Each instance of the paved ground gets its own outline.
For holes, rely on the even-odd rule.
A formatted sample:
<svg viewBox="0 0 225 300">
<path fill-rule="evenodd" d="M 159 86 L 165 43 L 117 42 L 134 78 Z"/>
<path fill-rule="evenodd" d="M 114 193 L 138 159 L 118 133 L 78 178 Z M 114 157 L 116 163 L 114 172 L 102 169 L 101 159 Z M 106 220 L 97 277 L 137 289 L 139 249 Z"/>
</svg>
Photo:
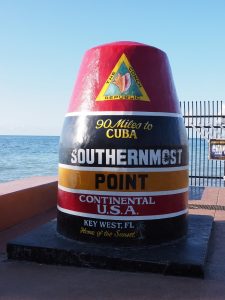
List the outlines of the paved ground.
<svg viewBox="0 0 225 300">
<path fill-rule="evenodd" d="M 199 279 L 182 277 L 166 276 L 148 273 L 133 273 L 92 269 L 84 268 L 42 265 L 34 263 L 10 261 L 6 261 L 5 251 L 5 247 L 7 240 L 12 239 L 19 234 L 29 231 L 30 229 L 43 223 L 55 216 L 55 210 L 52 210 L 40 216 L 27 221 L 4 232 L 0 232 L 0 249 L 1 253 L 0 272 L 0 299 L 111 299 L 220 299 L 225 299 L 225 189 L 217 188 L 206 188 L 203 194 L 202 200 L 189 201 L 191 206 L 190 213 L 197 214 L 209 214 L 214 216 L 215 220 L 210 243 L 206 268 L 206 274 L 205 279 Z"/>
</svg>

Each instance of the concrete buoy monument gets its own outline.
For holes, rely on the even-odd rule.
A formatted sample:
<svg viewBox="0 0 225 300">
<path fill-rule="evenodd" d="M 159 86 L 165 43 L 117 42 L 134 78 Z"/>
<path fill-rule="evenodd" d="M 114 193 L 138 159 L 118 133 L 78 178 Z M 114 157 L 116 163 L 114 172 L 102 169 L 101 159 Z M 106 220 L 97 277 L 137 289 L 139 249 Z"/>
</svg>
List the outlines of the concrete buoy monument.
<svg viewBox="0 0 225 300">
<path fill-rule="evenodd" d="M 135 42 L 117 42 L 93 48 L 87 51 L 83 59 L 65 120 L 60 140 L 57 213 L 57 218 L 21 237 L 7 244 L 8 258 L 32 261 L 40 263 L 70 265 L 118 270 L 153 272 L 167 274 L 203 277 L 213 220 L 212 216 L 188 214 L 188 145 L 186 131 L 180 109 L 166 53 L 156 48 Z"/>
<path fill-rule="evenodd" d="M 185 235 L 187 227 L 188 175 L 188 145 L 186 132 L 177 97 L 167 56 L 164 52 L 154 47 L 134 42 L 115 42 L 90 49 L 84 56 L 65 119 L 60 141 L 57 231 L 64 236 L 75 240 L 105 243 L 124 244 L 151 244 L 174 240 Z"/>
</svg>

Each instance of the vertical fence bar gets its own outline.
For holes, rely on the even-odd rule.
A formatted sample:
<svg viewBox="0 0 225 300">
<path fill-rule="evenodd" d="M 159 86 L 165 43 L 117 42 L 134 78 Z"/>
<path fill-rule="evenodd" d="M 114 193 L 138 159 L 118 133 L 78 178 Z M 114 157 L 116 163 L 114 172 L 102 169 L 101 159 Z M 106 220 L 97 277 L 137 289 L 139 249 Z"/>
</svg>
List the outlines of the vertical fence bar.
<svg viewBox="0 0 225 300">
<path fill-rule="evenodd" d="M 190 148 L 191 148 L 189 152 L 189 167 L 190 173 L 192 176 L 192 157 L 191 153 L 192 149 L 192 144 L 191 146 L 190 140 L 192 141 L 191 129 L 190 124 L 191 124 L 190 115 L 190 102 L 188 102 L 188 107 L 187 111 L 188 119 L 188 128 L 189 128 L 188 132 L 189 136 L 189 140 L 188 143 Z M 193 178 L 191 175 L 190 180 L 191 178 L 190 183 L 191 187 L 193 184 Z"/>
<path fill-rule="evenodd" d="M 197 132 L 195 129 L 195 186 L 197 186 L 197 155 L 198 151 L 197 150 L 198 143 L 197 142 Z M 194 111 L 195 119 L 195 126 L 197 126 L 197 100 L 195 103 L 195 113 Z"/>
<path fill-rule="evenodd" d="M 218 138 L 219 138 L 218 133 L 218 127 L 217 129 L 219 122 L 219 101 L 217 101 L 215 102 L 216 110 L 215 125 L 216 129 L 215 127 L 215 137 Z M 219 185 L 220 187 L 221 183 L 221 179 L 218 179 L 220 173 L 220 171 L 218 175 L 219 168 L 218 167 L 219 163 L 216 159 L 216 167 L 215 171 L 216 175 L 214 176 L 216 176 L 215 183 L 216 181 L 216 186 Z"/>
<path fill-rule="evenodd" d="M 183 112 L 184 110 L 185 121 L 185 125 L 187 128 L 188 143 L 188 147 L 189 147 L 190 141 L 190 125 L 189 110 L 189 102 L 187 103 L 188 109 L 187 108 L 188 115 L 186 112 L 186 105 L 184 101 L 183 105 L 184 109 Z M 189 177 L 189 185 L 192 185 L 192 177 Z M 190 154 L 189 156 L 189 169 L 190 167 L 191 163 L 190 159 L 191 160 Z"/>
<path fill-rule="evenodd" d="M 205 186 L 205 175 L 204 177 L 205 171 L 205 167 L 206 159 L 205 159 L 207 154 L 206 153 L 206 141 L 204 138 L 204 143 L 203 158 L 203 170 L 202 174 L 203 178 L 203 186 Z M 203 115 L 205 116 L 206 115 L 206 103 L 204 100 L 203 104 L 204 103 Z M 205 129 L 205 117 L 204 118 L 203 116 L 203 121 L 204 127 Z"/>
<path fill-rule="evenodd" d="M 214 182 L 213 178 L 214 179 L 212 175 L 213 175 L 215 168 L 215 160 L 211 160 L 211 173 L 210 171 L 211 175 L 211 186 L 213 186 L 213 180 Z M 211 119 L 212 119 L 210 123 L 212 124 L 211 133 L 211 137 L 215 136 L 214 135 L 215 130 L 214 129 L 214 119 L 216 118 L 212 117 Z M 215 102 L 213 102 L 211 103 L 212 109 L 212 116 L 215 116 L 215 110 L 214 112 Z"/>
<path fill-rule="evenodd" d="M 219 108 L 220 114 L 219 118 L 220 122 L 220 127 L 221 125 L 220 130 L 220 135 L 223 139 L 222 123 L 223 105 L 221 104 L 223 104 L 221 100 L 220 102 L 220 110 Z M 222 170 L 222 161 L 218 162 L 220 163 L 220 169 L 219 167 L 220 171 L 220 176 L 221 174 L 220 182 L 220 186 L 223 186 L 224 184 Z"/>
<path fill-rule="evenodd" d="M 218 124 L 220 124 L 222 127 L 222 103 L 221 103 L 222 101 L 219 102 L 220 101 L 216 101 L 218 102 L 218 106 L 219 107 L 221 108 L 218 108 Z M 219 164 L 219 170 L 220 170 L 219 174 L 221 175 L 220 177 L 220 181 L 219 183 L 221 187 L 223 185 L 222 168 L 222 162 L 220 159 Z M 223 137 L 221 129 L 221 126 L 220 129 L 218 127 L 218 136 L 219 134 L 219 130 L 220 132 L 220 136 Z"/>
<path fill-rule="evenodd" d="M 209 183 L 209 161 L 207 161 L 207 187 Z M 207 104 L 209 105 L 207 105 L 208 109 L 207 111 L 208 117 L 208 122 L 207 123 L 211 122 L 209 121 L 210 111 L 210 107 L 209 100 Z"/>
<path fill-rule="evenodd" d="M 202 143 L 201 134 L 199 134 L 199 146 L 200 144 L 199 151 L 200 155 L 199 156 L 199 176 L 202 176 Z M 203 124 L 202 123 L 202 103 L 200 100 L 199 105 L 199 114 L 200 118 L 199 125 Z M 203 181 L 201 177 L 199 177 L 199 186 L 201 186 L 202 181 Z M 203 129 L 200 129 L 200 133 L 201 131 Z M 203 157 L 204 159 L 204 156 Z"/>
<path fill-rule="evenodd" d="M 221 102 L 221 130 L 221 131 L 223 135 L 223 130 L 222 128 L 223 128 L 225 127 L 222 127 L 222 124 L 223 126 L 223 122 L 225 122 L 225 103 L 224 106 L 222 100 Z M 223 170 L 221 170 L 223 186 L 225 186 L 225 161 L 223 161 Z M 224 138 L 224 135 L 223 136 Z"/>
<path fill-rule="evenodd" d="M 224 139 L 222 127 L 223 123 L 222 124 L 223 120 L 223 103 L 221 100 L 219 104 L 220 108 L 220 136 Z M 223 170 L 224 161 L 220 161 L 220 167 L 221 181 L 220 186 L 224 186 L 224 182 L 223 175 L 224 177 Z"/>
<path fill-rule="evenodd" d="M 191 174 L 194 175 L 193 172 L 193 126 L 191 132 L 191 138 L 192 136 L 191 141 Z M 191 122 L 193 123 L 191 124 L 195 124 L 193 122 L 193 113 L 194 115 L 193 108 L 193 100 L 191 103 L 192 118 Z M 193 186 L 193 181 L 194 177 L 192 177 L 192 184 Z M 190 109 L 189 112 L 190 114 Z"/>
</svg>

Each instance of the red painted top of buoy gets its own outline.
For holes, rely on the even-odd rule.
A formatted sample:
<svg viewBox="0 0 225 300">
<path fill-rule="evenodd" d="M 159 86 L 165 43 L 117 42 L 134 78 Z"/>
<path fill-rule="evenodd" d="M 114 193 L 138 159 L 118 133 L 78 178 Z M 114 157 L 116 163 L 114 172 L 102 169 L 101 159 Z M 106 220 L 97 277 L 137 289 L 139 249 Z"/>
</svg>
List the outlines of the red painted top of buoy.
<svg viewBox="0 0 225 300">
<path fill-rule="evenodd" d="M 179 103 L 174 85 L 170 67 L 167 56 L 164 52 L 154 47 L 139 43 L 133 42 L 121 41 L 94 47 L 86 52 L 83 59 L 74 88 L 69 107 L 68 112 L 83 111 L 140 111 L 180 113 Z M 118 99 L 110 99 L 105 100 L 112 91 L 110 92 L 112 88 L 119 93 Z M 148 100 L 128 99 L 131 92 L 135 94 L 141 95 Z M 129 92 L 130 77 L 133 84 L 134 91 Z M 122 68 L 129 70 L 125 75 L 120 70 Z M 135 70 L 133 74 L 130 70 Z M 109 80 L 110 75 L 114 74 Z M 106 83 L 108 79 L 110 84 Z M 113 69 L 116 72 L 112 73 Z"/>
</svg>

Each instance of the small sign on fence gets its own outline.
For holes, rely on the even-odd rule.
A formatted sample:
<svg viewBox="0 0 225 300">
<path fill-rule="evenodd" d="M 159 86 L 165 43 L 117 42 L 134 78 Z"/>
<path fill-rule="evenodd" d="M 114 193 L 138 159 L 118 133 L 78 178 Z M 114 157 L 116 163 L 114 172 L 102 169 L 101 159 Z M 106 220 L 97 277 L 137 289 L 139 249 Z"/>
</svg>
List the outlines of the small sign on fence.
<svg viewBox="0 0 225 300">
<path fill-rule="evenodd" d="M 209 142 L 209 159 L 218 160 L 225 160 L 225 139 L 210 139 Z"/>
</svg>

